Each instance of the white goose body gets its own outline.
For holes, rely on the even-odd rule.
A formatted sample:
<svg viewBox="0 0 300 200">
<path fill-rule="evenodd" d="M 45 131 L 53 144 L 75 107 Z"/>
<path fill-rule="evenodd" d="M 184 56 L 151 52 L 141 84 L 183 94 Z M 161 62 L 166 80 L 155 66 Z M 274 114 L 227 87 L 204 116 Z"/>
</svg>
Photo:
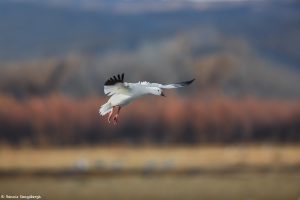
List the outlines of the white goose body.
<svg viewBox="0 0 300 200">
<path fill-rule="evenodd" d="M 182 87 L 186 86 L 192 83 L 195 79 L 188 81 L 172 84 L 163 85 L 163 84 L 145 82 L 131 83 L 124 82 L 124 74 L 118 75 L 111 78 L 106 81 L 104 85 L 104 92 L 107 96 L 111 96 L 109 100 L 99 108 L 99 114 L 103 116 L 109 113 L 108 122 L 110 122 L 114 107 L 118 107 L 118 111 L 114 118 L 114 123 L 116 124 L 118 119 L 119 113 L 121 108 L 135 100 L 145 95 L 150 94 L 162 96 L 165 96 L 162 89 L 170 89 Z"/>
</svg>

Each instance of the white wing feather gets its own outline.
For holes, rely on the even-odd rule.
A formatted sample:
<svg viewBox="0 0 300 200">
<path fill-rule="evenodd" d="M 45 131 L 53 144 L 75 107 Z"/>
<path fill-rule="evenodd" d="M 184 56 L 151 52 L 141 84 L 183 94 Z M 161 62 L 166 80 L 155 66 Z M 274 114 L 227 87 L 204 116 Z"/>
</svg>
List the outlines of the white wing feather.
<svg viewBox="0 0 300 200">
<path fill-rule="evenodd" d="M 184 87 L 192 83 L 195 79 L 191 79 L 193 80 L 178 83 L 170 84 L 166 84 L 152 83 L 144 81 L 143 82 L 139 82 L 140 85 L 143 85 L 149 87 L 158 87 L 164 89 L 172 89 L 177 88 Z"/>
<path fill-rule="evenodd" d="M 193 78 L 192 80 L 178 83 L 170 84 L 166 84 L 152 83 L 145 81 L 134 83 L 118 82 L 113 84 L 109 83 L 107 83 L 109 84 L 104 86 L 104 92 L 107 96 L 111 96 L 115 94 L 122 94 L 129 95 L 133 88 L 136 88 L 136 86 L 154 87 L 158 87 L 164 89 L 172 89 L 177 88 L 184 87 L 190 84 L 195 80 Z M 108 82 L 121 81 L 121 79 L 119 75 L 118 76 L 118 80 L 114 75 L 114 79 L 111 78 L 111 79 L 106 82 Z M 122 73 L 122 81 L 124 77 L 124 76 Z"/>
<path fill-rule="evenodd" d="M 115 94 L 125 94 L 127 95 L 129 93 L 130 89 L 127 85 L 126 83 L 119 83 L 112 85 L 104 86 L 104 92 L 107 96 L 111 96 Z"/>
</svg>

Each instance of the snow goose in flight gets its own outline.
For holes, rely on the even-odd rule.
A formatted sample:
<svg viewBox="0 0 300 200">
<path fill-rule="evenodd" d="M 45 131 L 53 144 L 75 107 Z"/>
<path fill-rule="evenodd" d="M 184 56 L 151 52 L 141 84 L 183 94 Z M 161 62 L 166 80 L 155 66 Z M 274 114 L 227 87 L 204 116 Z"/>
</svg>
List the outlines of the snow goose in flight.
<svg viewBox="0 0 300 200">
<path fill-rule="evenodd" d="M 111 121 L 112 115 L 115 108 L 118 110 L 113 119 L 115 125 L 118 121 L 119 114 L 122 107 L 128 104 L 134 100 L 148 94 L 151 94 L 161 96 L 165 96 L 162 89 L 172 89 L 186 86 L 192 83 L 195 79 L 188 81 L 181 82 L 172 84 L 170 84 L 162 85 L 164 84 L 146 82 L 130 83 L 124 82 L 124 73 L 112 77 L 105 82 L 104 87 L 104 92 L 107 96 L 111 96 L 109 100 L 99 108 L 99 114 L 103 116 L 109 113 L 108 120 L 109 124 Z"/>
</svg>

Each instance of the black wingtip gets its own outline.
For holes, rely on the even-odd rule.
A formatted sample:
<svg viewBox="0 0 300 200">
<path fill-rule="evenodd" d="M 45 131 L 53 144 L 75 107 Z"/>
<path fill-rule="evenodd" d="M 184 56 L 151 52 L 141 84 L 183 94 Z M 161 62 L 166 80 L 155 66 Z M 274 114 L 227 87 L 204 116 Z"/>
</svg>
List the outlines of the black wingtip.
<svg viewBox="0 0 300 200">
<path fill-rule="evenodd" d="M 123 83 L 124 81 L 124 73 L 122 73 L 121 77 L 119 73 L 117 76 L 114 76 L 108 79 L 108 80 L 103 84 L 107 86 L 109 85 L 113 85 L 117 83 Z"/>
<path fill-rule="evenodd" d="M 189 81 L 187 81 L 187 84 L 190 84 L 195 81 L 195 78 Z"/>
<path fill-rule="evenodd" d="M 194 79 L 187 81 L 183 82 L 182 85 L 186 86 L 191 84 L 191 83 L 195 81 L 195 77 Z"/>
</svg>

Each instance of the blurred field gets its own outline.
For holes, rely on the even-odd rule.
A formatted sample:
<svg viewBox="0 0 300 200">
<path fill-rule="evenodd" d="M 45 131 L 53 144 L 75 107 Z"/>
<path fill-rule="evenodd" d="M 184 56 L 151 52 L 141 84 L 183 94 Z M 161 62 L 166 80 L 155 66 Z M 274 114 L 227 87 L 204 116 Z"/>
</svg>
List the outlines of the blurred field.
<svg viewBox="0 0 300 200">
<path fill-rule="evenodd" d="M 11 148 L 2 146 L 0 152 L 0 194 L 13 194 L 41 195 L 43 199 L 169 199 L 242 199 L 269 200 L 293 199 L 298 200 L 300 196 L 300 146 L 258 145 L 214 146 L 192 147 L 129 147 L 123 146 L 66 148 L 58 149 Z"/>
<path fill-rule="evenodd" d="M 268 169 L 293 168 L 300 168 L 300 146 L 287 146 L 261 145 L 241 146 L 215 146 L 193 147 L 128 147 L 124 146 L 116 147 L 111 146 L 107 147 L 91 147 L 52 149 L 41 149 L 27 148 L 15 149 L 2 147 L 0 151 L 0 170 L 63 170 L 77 168 L 81 168 L 85 170 L 108 170 L 116 168 L 119 170 L 125 170 L 150 169 L 154 171 L 163 169 L 174 170 L 194 169 L 213 170 L 236 168 L 264 168 Z"/>
<path fill-rule="evenodd" d="M 74 200 L 79 199 L 115 199 L 132 200 L 141 199 L 145 200 L 160 199 L 168 200 L 185 199 L 193 200 L 206 199 L 251 200 L 284 200 L 282 199 L 297 200 L 300 198 L 300 173 L 296 174 L 282 173 L 278 174 L 270 173 L 241 173 L 243 174 L 218 175 L 208 175 L 186 176 L 181 177 L 175 176 L 162 177 L 156 176 L 145 177 L 141 176 L 119 177 L 105 178 L 101 177 L 77 178 L 27 178 L 10 178 L 0 179 L 0 192 L 8 194 L 26 194 L 41 195 L 43 199 L 70 199 Z"/>
</svg>

